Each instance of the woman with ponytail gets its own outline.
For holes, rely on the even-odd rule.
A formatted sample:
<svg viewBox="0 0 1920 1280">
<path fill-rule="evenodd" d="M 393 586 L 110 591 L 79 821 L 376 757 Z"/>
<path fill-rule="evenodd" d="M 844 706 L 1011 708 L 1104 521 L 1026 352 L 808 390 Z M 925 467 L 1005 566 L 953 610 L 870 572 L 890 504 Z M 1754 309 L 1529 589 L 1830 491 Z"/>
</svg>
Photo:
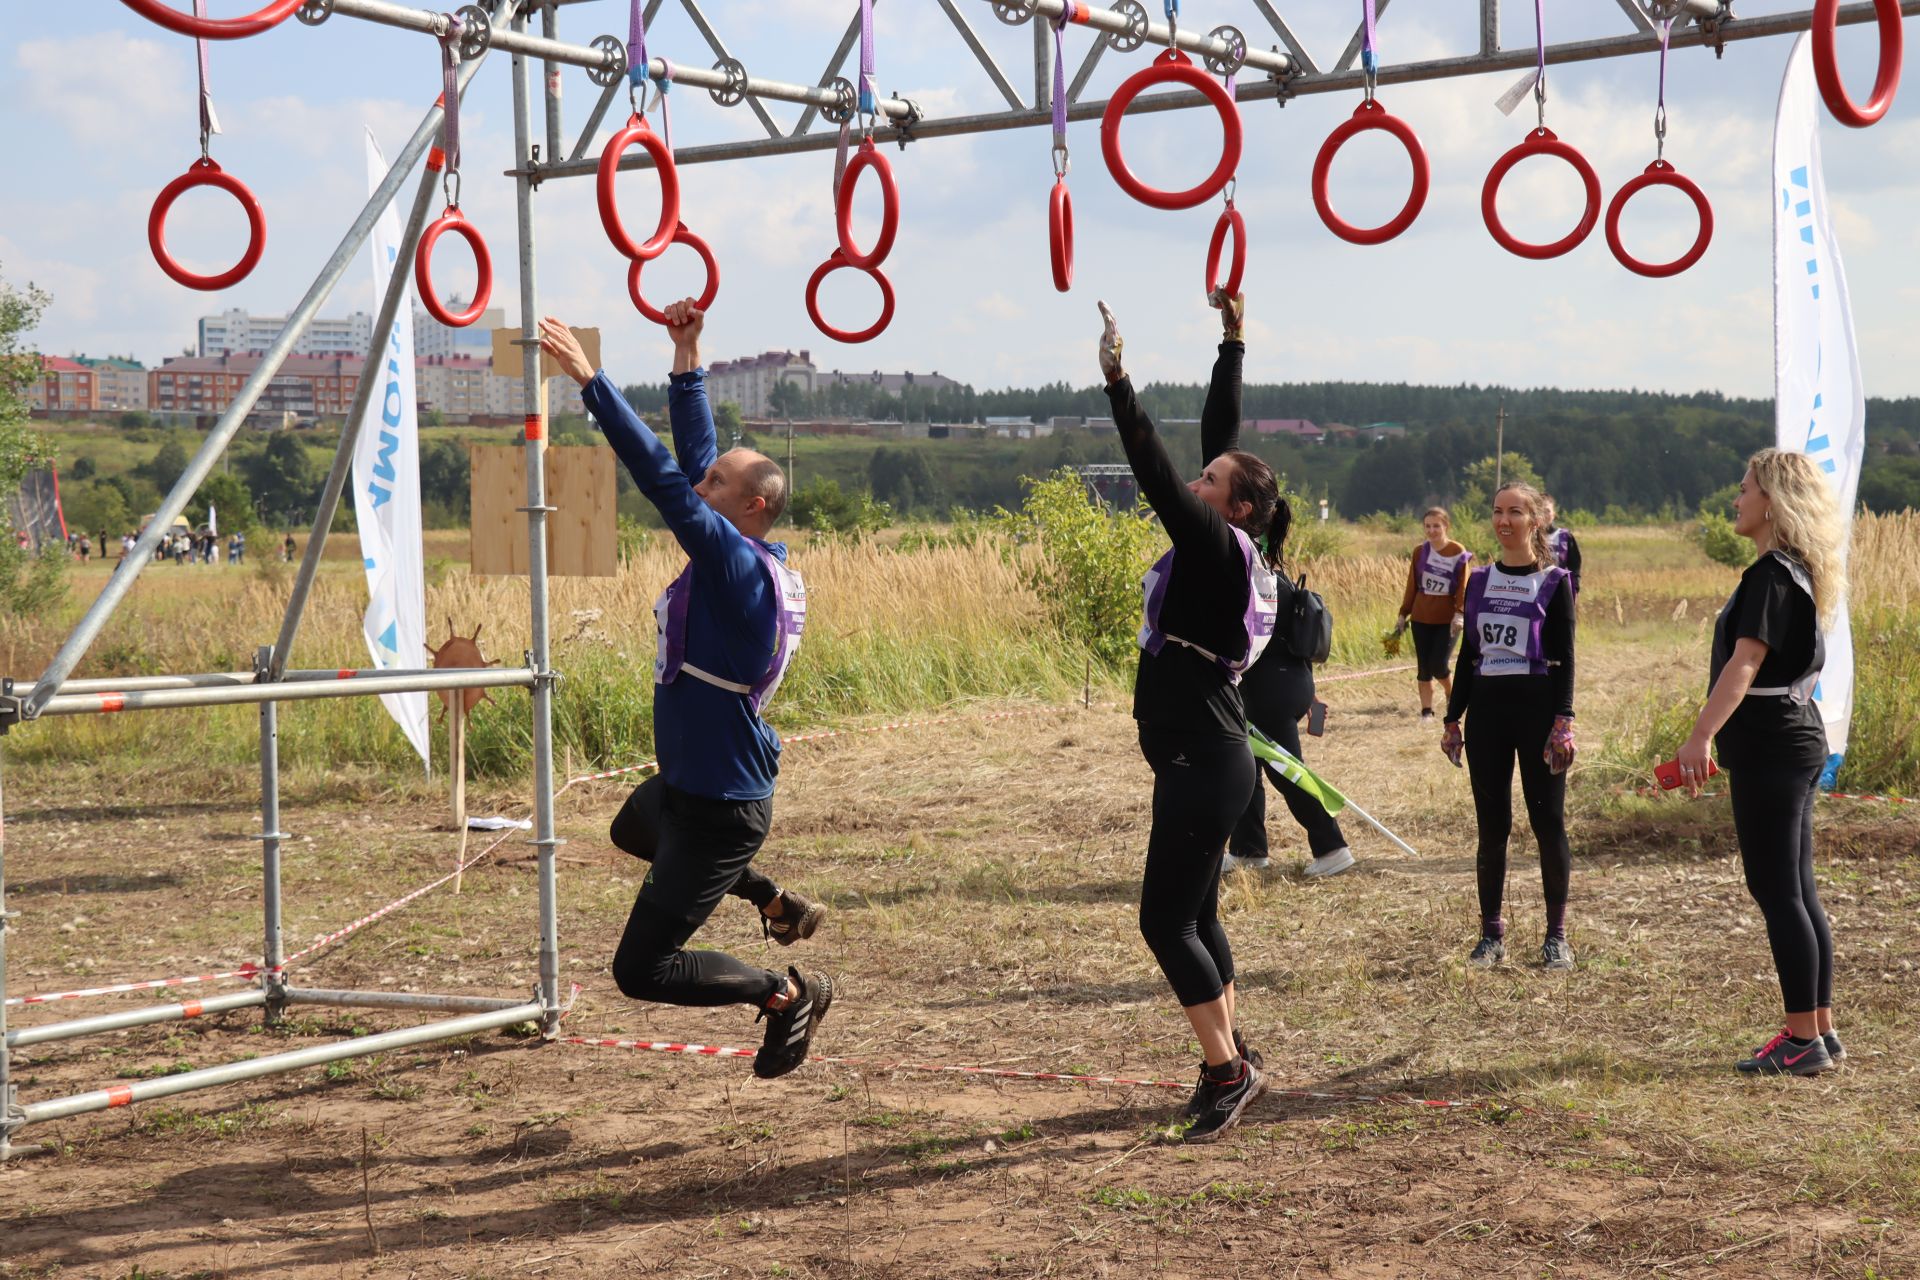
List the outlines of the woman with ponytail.
<svg viewBox="0 0 1920 1280">
<path fill-rule="evenodd" d="M 1812 698 L 1826 659 L 1822 632 L 1838 621 L 1846 590 L 1841 513 L 1827 480 L 1807 455 L 1767 448 L 1753 455 L 1734 504 L 1736 532 L 1754 541 L 1757 555 L 1716 620 L 1710 663 L 1710 695 L 1677 759 L 1683 780 L 1696 794 L 1706 775 L 1710 740 L 1729 775 L 1733 820 L 1750 893 L 1764 916 L 1784 1002 L 1786 1028 L 1735 1065 L 1746 1074 L 1815 1075 L 1845 1057 L 1833 1021 L 1833 946 L 1827 918 L 1817 893 L 1813 867 L 1813 816 L 1816 788 L 1829 752 L 1822 717 Z"/>
<path fill-rule="evenodd" d="M 1173 545 L 1144 577 L 1145 611 L 1133 705 L 1141 749 L 1153 773 L 1152 822 L 1144 869 L 1139 920 L 1142 934 L 1165 974 L 1204 1053 L 1199 1082 L 1188 1106 L 1187 1142 L 1213 1141 L 1233 1125 L 1267 1086 L 1259 1061 L 1236 1026 L 1233 956 L 1217 910 L 1224 847 L 1256 784 L 1240 677 L 1259 660 L 1274 630 L 1277 587 L 1275 575 L 1256 543 L 1272 526 L 1279 493 L 1270 468 L 1251 454 L 1229 449 L 1208 460 L 1196 480 L 1183 483 L 1121 365 L 1122 343 L 1112 315 L 1101 302 L 1104 327 L 1098 353 L 1115 424 L 1141 495 L 1157 514 Z M 1238 353 L 1229 354 L 1221 352 L 1237 379 Z"/>
<path fill-rule="evenodd" d="M 1337 875 L 1355 864 L 1339 822 L 1318 802 L 1269 764 L 1260 762 L 1250 800 L 1230 834 L 1225 869 L 1266 870 L 1270 865 L 1265 789 L 1257 777 L 1262 773 L 1272 782 L 1296 823 L 1306 832 L 1310 857 L 1302 874 L 1315 878 Z M 1239 450 L 1244 339 L 1244 297 L 1217 290 L 1208 299 L 1221 313 L 1223 334 L 1201 418 L 1202 465 L 1228 454 L 1246 460 L 1238 466 L 1254 490 L 1277 484 L 1267 463 Z M 1312 666 L 1276 637 L 1242 678 L 1240 685 L 1249 724 L 1295 757 L 1301 757 L 1300 724 L 1316 700 Z M 1290 616 L 1294 588 L 1282 568 L 1283 553 L 1292 518 L 1290 503 L 1283 497 L 1277 499 L 1266 533 L 1259 540 L 1266 563 L 1276 574 L 1277 618 Z"/>
<path fill-rule="evenodd" d="M 1575 958 L 1564 931 L 1571 862 L 1565 819 L 1566 771 L 1574 760 L 1573 715 L 1575 613 L 1569 575 L 1550 558 L 1545 498 L 1530 484 L 1506 484 L 1494 497 L 1492 524 L 1501 551 L 1494 563 L 1473 569 L 1467 588 L 1463 637 L 1445 720 L 1441 751 L 1458 767 L 1464 757 L 1470 774 L 1478 828 L 1476 870 L 1482 934 L 1468 961 L 1486 967 L 1505 959 L 1506 922 L 1502 913 L 1512 819 L 1511 786 L 1516 759 L 1530 825 L 1539 846 L 1547 916 L 1540 962 L 1550 970 L 1572 969 Z"/>
</svg>

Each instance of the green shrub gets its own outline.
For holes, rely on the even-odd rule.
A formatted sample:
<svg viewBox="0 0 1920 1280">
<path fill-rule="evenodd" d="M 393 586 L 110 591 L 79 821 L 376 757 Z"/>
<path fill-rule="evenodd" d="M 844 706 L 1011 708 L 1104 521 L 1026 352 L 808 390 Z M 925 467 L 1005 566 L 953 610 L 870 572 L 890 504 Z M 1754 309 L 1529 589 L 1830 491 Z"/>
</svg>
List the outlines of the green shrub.
<svg viewBox="0 0 1920 1280">
<path fill-rule="evenodd" d="M 1707 556 L 1718 563 L 1735 567 L 1744 567 L 1753 561 L 1753 544 L 1746 538 L 1736 533 L 1730 519 L 1717 512 L 1704 509 L 1690 531 L 1691 535 Z"/>
<path fill-rule="evenodd" d="M 822 478 L 813 481 L 795 491 L 790 504 L 791 517 L 795 527 L 858 541 L 892 524 L 893 511 L 887 503 L 877 502 L 865 491 L 843 492 L 837 480 Z"/>
<path fill-rule="evenodd" d="M 1016 541 L 1034 543 L 1041 557 L 1023 570 L 1024 581 L 1041 598 L 1049 619 L 1066 639 L 1082 645 L 1105 663 L 1118 667 L 1132 656 L 1141 605 L 1140 578 L 1163 539 L 1157 527 L 1144 519 L 1144 504 L 1131 514 L 1110 515 L 1092 499 L 1083 480 L 1071 470 L 1061 469 L 1045 479 L 1026 479 L 1027 494 L 1020 513 L 996 512 L 996 520 L 1004 533 Z"/>
</svg>

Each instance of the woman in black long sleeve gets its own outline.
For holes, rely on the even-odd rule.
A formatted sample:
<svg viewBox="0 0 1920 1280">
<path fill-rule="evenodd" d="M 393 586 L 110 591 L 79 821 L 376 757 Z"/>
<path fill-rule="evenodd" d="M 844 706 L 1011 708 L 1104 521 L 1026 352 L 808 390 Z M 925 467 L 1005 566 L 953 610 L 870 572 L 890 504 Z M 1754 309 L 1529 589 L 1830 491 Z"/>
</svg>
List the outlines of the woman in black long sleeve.
<svg viewBox="0 0 1920 1280">
<path fill-rule="evenodd" d="M 1822 630 L 1838 621 L 1846 592 L 1845 535 L 1837 502 L 1824 474 L 1807 455 L 1768 448 L 1753 455 L 1736 499 L 1734 531 L 1753 540 L 1758 553 L 1716 621 L 1711 654 L 1711 693 L 1678 757 L 1683 779 L 1696 793 L 1705 777 L 1710 739 L 1729 773 L 1732 816 L 1748 887 L 1764 917 L 1784 1003 L 1786 1028 L 1736 1065 L 1747 1074 L 1815 1075 L 1845 1057 L 1833 1020 L 1834 950 L 1828 919 L 1818 896 L 1813 867 L 1813 808 L 1820 773 L 1827 760 L 1828 742 L 1815 694 L 1826 656 Z"/>
<path fill-rule="evenodd" d="M 1268 763 L 1258 766 L 1250 801 L 1232 830 L 1224 869 L 1262 870 L 1269 866 L 1265 788 L 1258 783 L 1259 772 L 1272 781 L 1295 821 L 1306 831 L 1311 858 L 1303 874 L 1310 877 L 1332 876 L 1353 867 L 1353 857 L 1337 820 L 1320 804 Z M 1293 654 L 1277 637 L 1242 678 L 1241 690 L 1250 724 L 1293 755 L 1301 756 L 1299 724 L 1314 703 L 1315 687 L 1311 664 Z M 1221 311 L 1223 334 L 1201 418 L 1202 465 L 1239 449 L 1244 338 L 1244 297 L 1217 291 L 1208 300 Z M 1277 617 L 1289 615 L 1293 588 L 1280 567 L 1293 513 L 1283 497 L 1277 502 L 1262 551 L 1277 575 Z"/>
<path fill-rule="evenodd" d="M 1272 523 L 1279 493 L 1270 467 L 1249 453 L 1227 451 L 1212 459 L 1192 483 L 1182 481 L 1121 367 L 1121 342 L 1110 313 L 1101 303 L 1105 325 L 1099 353 L 1114 420 L 1140 492 L 1159 517 L 1173 544 L 1144 579 L 1145 615 L 1133 705 L 1142 751 L 1155 776 L 1140 912 L 1140 929 L 1182 1006 L 1205 1055 L 1200 1081 L 1188 1106 L 1187 1141 L 1214 1141 L 1267 1086 L 1256 1059 L 1235 1029 L 1234 960 L 1217 909 L 1224 846 L 1256 783 L 1239 676 L 1258 659 L 1274 629 L 1276 578 L 1255 544 Z"/>
<path fill-rule="evenodd" d="M 1475 965 L 1490 966 L 1505 958 L 1506 925 L 1502 911 L 1512 817 L 1511 787 L 1516 758 L 1529 821 L 1539 846 L 1547 919 L 1540 960 L 1548 970 L 1572 969 L 1575 958 L 1564 934 L 1571 859 L 1565 821 L 1566 771 L 1574 759 L 1573 708 L 1575 610 L 1568 572 L 1553 563 L 1546 540 L 1545 498 L 1530 485 L 1510 483 L 1494 496 L 1492 523 L 1501 550 L 1496 562 L 1473 570 L 1467 590 L 1463 639 L 1445 719 L 1442 750 L 1457 767 L 1464 752 L 1471 779 L 1478 829 L 1476 865 L 1482 936 L 1468 959 Z M 1464 740 L 1460 720 L 1467 715 Z"/>
</svg>

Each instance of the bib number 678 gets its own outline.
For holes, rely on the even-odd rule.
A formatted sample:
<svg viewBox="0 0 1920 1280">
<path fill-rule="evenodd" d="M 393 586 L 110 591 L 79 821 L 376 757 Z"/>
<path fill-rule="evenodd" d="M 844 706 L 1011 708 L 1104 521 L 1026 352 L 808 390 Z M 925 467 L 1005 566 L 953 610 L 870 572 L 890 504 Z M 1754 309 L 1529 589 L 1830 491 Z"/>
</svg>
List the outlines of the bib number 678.
<svg viewBox="0 0 1920 1280">
<path fill-rule="evenodd" d="M 1484 647 L 1514 649 L 1518 643 L 1519 633 L 1517 625 L 1511 624 L 1503 624 L 1489 621 L 1481 623 L 1482 643 Z"/>
</svg>

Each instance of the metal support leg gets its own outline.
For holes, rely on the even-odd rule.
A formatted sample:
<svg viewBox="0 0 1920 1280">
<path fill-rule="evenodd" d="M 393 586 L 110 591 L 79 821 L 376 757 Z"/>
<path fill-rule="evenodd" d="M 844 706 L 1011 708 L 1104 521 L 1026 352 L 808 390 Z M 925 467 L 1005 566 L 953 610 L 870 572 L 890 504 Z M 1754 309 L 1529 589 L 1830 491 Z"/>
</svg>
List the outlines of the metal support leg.
<svg viewBox="0 0 1920 1280">
<path fill-rule="evenodd" d="M 560 1013 L 557 937 L 556 839 L 554 833 L 551 711 L 554 679 L 550 666 L 546 539 L 548 510 L 545 498 L 544 455 L 547 434 L 542 357 L 537 340 L 539 322 L 532 201 L 533 185 L 529 176 L 531 109 L 527 59 L 517 53 L 512 60 L 516 158 L 520 172 L 515 179 L 516 186 L 523 363 L 523 407 L 527 423 L 538 425 L 526 432 L 525 460 L 528 525 L 531 646 L 528 665 L 536 673 L 532 692 L 535 838 L 538 872 L 539 952 L 539 998 L 543 1008 L 542 1029 L 549 1036 L 557 1031 Z M 515 29 L 524 27 L 524 17 L 514 17 Z"/>
<path fill-rule="evenodd" d="M 558 162 L 562 155 L 561 78 L 563 64 L 548 60 L 543 65 L 546 146 L 545 157 L 548 163 Z M 542 35 L 548 39 L 557 41 L 557 8 L 549 6 L 541 9 Z"/>
<path fill-rule="evenodd" d="M 277 735 L 277 702 L 259 703 L 261 799 L 261 824 L 263 895 L 263 984 L 267 999 L 264 1022 L 269 1026 L 279 1023 L 285 1006 L 285 978 L 281 969 L 283 958 L 283 931 L 281 885 L 281 851 L 285 834 L 280 829 L 279 782 Z M 271 664 L 273 649 L 263 646 L 258 650 L 255 661 L 256 673 L 264 672 Z"/>
<path fill-rule="evenodd" d="M 11 1079 L 11 1060 L 12 1044 L 7 1034 L 6 991 L 6 943 L 13 916 L 6 908 L 5 891 L 5 820 L 3 787 L 0 787 L 0 1163 L 17 1153 L 11 1142 L 12 1133 L 23 1122 L 16 1103 L 15 1087 Z M 4 760 L 0 758 L 0 773 L 4 772 Z"/>
</svg>

